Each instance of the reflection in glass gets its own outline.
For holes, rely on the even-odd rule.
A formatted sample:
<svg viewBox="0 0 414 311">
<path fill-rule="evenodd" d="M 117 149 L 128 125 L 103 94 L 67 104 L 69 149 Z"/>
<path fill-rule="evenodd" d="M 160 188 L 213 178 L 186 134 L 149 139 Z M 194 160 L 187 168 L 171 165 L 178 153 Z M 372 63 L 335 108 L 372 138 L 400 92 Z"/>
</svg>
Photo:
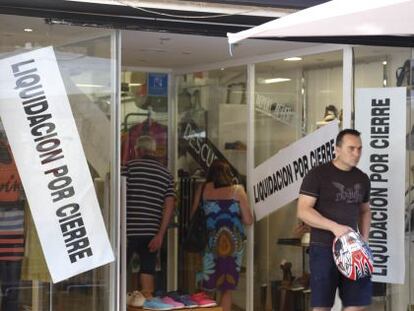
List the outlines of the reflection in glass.
<svg viewBox="0 0 414 311">
<path fill-rule="evenodd" d="M 412 63 L 412 50 L 407 48 L 383 47 L 356 47 L 354 50 L 354 64 L 355 90 L 361 88 L 407 87 L 407 110 L 401 112 L 401 116 L 407 118 L 407 133 L 406 138 L 408 154 L 407 153 L 406 174 L 406 187 L 405 191 L 406 201 L 405 207 L 406 211 L 405 216 L 405 264 L 406 278 L 404 284 L 396 284 L 374 283 L 374 294 L 373 303 L 369 310 L 406 310 L 408 305 L 413 304 L 412 287 L 413 272 L 409 268 L 413 259 L 412 253 L 413 249 L 409 241 L 412 240 L 413 208 L 413 169 L 413 153 L 408 151 L 412 150 L 413 134 L 413 118 L 412 85 L 412 75 L 410 74 Z M 388 231 L 390 228 L 390 224 L 388 224 Z"/>
<path fill-rule="evenodd" d="M 294 62 L 282 60 L 276 60 L 255 65 L 255 103 L 254 130 L 255 134 L 254 151 L 255 166 L 259 165 L 284 148 L 329 122 L 336 119 L 341 120 L 342 98 L 342 50 L 328 53 L 304 56 Z M 275 309 L 296 308 L 304 308 L 305 300 L 294 299 L 293 295 L 283 294 L 281 288 L 295 287 L 301 293 L 302 297 L 308 297 L 309 285 L 309 270 L 307 266 L 306 248 L 302 247 L 301 240 L 306 241 L 308 233 L 305 227 L 298 224 L 296 216 L 296 202 L 292 202 L 255 223 L 254 272 L 254 310 L 263 310 L 268 307 Z"/>
<path fill-rule="evenodd" d="M 1 58 L 48 46 L 53 47 L 81 141 L 86 156 L 101 210 L 108 232 L 112 228 L 114 220 L 109 216 L 113 213 L 109 204 L 111 191 L 110 181 L 111 145 L 110 108 L 112 104 L 112 78 L 110 74 L 114 65 L 111 55 L 111 35 L 107 30 L 56 25 L 47 25 L 40 19 L 2 15 L 2 21 L 8 21 L 9 27 L 1 28 L 1 36 L 14 38 L 0 42 Z M 19 252 L 14 252 L 14 257 L 4 257 L 5 261 L 0 260 L 0 265 L 7 261 L 7 268 L 0 267 L 1 285 L 9 288 L 2 288 L 2 310 L 110 310 L 110 298 L 114 293 L 110 285 L 109 265 L 76 276 L 56 284 L 52 284 L 29 208 L 29 203 L 26 199 L 16 170 L 13 174 L 13 158 L 8 147 L 7 137 L 0 126 L 0 170 L 3 170 L 0 179 L 6 178 L 5 170 L 11 174 L 7 182 L 13 184 L 11 189 L 15 189 L 4 197 L 0 194 L 0 231 L 4 229 L 4 220 L 12 221 L 12 231 L 16 230 L 22 233 L 23 238 L 15 237 L 16 246 Z M 30 33 L 22 32 L 23 25 L 34 29 Z M 14 204 L 7 206 L 2 205 L 3 198 Z M 14 192 L 15 198 L 11 197 Z"/>
</svg>

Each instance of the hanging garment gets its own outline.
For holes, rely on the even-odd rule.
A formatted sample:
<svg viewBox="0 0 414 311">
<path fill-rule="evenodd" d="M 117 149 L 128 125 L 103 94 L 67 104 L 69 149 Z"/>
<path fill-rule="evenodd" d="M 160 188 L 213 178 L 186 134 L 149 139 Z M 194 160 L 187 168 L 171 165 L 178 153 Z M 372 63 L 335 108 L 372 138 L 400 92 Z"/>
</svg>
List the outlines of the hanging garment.
<svg viewBox="0 0 414 311">
<path fill-rule="evenodd" d="M 25 228 L 26 236 L 25 255 L 22 264 L 22 272 L 21 274 L 22 280 L 27 280 L 31 281 L 35 280 L 45 282 L 51 282 L 51 277 L 48 270 L 37 233 L 29 208 L 28 204 L 26 202 L 25 211 Z"/>
<path fill-rule="evenodd" d="M 18 201 L 14 202 L 0 202 L 0 261 L 19 261 L 23 259 L 24 253 L 24 216 L 23 201 Z"/>
<path fill-rule="evenodd" d="M 6 141 L 0 140 L 0 202 L 15 202 L 20 200 L 20 196 L 22 187 L 20 178 L 18 172 L 10 147 Z"/>
</svg>

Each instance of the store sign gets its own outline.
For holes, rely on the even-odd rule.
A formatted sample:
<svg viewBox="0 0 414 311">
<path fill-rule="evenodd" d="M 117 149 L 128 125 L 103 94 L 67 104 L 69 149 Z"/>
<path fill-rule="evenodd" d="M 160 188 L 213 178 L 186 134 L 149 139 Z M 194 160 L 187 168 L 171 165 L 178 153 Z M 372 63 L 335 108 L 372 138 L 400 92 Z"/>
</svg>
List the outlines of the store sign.
<svg viewBox="0 0 414 311">
<path fill-rule="evenodd" d="M 281 150 L 275 155 L 258 166 L 254 171 L 250 193 L 255 203 L 254 209 L 257 221 L 292 201 L 298 197 L 301 184 L 304 177 L 312 168 L 324 163 L 331 161 L 335 156 L 334 147 L 336 137 L 338 133 L 338 121 L 332 121 L 314 132 L 297 141 L 288 147 Z"/>
<path fill-rule="evenodd" d="M 57 282 L 108 263 L 114 259 L 89 170 L 63 82 L 57 64 L 53 48 L 47 47 L 0 60 L 0 114 L 18 169 L 30 207 L 44 254 L 53 282 Z"/>
<path fill-rule="evenodd" d="M 362 132 L 363 151 L 359 167 L 370 176 L 371 184 L 371 195 L 370 200 L 372 219 L 369 240 L 369 244 L 372 250 L 374 258 L 374 267 L 373 280 L 378 282 L 403 284 L 405 275 L 404 236 L 405 225 L 404 221 L 405 199 L 406 123 L 406 87 L 398 88 L 369 88 L 356 90 L 355 117 L 355 128 Z"/>
<path fill-rule="evenodd" d="M 149 73 L 148 76 L 148 89 L 147 94 L 150 96 L 161 96 L 165 97 L 168 96 L 168 74 L 160 73 Z"/>
<path fill-rule="evenodd" d="M 217 159 L 227 162 L 230 168 L 233 178 L 234 183 L 241 184 L 245 185 L 246 177 L 238 173 L 238 171 L 226 158 L 210 140 L 206 136 L 205 130 L 198 128 L 194 121 L 190 120 L 182 122 L 181 126 L 183 130 L 180 136 L 180 145 L 185 146 L 185 149 L 202 168 L 207 172 L 213 161 Z"/>
</svg>

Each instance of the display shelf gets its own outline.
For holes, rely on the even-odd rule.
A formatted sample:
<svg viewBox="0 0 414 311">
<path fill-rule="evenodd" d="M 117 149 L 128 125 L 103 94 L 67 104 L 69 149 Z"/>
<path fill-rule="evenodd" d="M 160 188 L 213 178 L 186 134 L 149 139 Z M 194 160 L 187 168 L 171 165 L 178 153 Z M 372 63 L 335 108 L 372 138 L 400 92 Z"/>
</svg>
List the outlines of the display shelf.
<svg viewBox="0 0 414 311">
<path fill-rule="evenodd" d="M 305 273 L 306 271 L 306 263 L 305 265 L 306 252 L 309 247 L 309 243 L 302 243 L 302 240 L 298 238 L 280 238 L 277 240 L 277 244 L 280 245 L 285 245 L 290 246 L 301 247 L 302 249 L 302 273 Z"/>
</svg>

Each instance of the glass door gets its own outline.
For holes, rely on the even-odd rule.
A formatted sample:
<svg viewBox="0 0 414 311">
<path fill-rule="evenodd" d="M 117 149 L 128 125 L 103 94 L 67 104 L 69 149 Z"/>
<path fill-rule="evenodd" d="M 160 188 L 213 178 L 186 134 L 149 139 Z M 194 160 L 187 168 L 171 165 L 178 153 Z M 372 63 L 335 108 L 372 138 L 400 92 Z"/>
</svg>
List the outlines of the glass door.
<svg viewBox="0 0 414 311">
<path fill-rule="evenodd" d="M 205 182 L 207 174 L 211 165 L 215 159 L 219 159 L 228 165 L 234 177 L 234 183 L 246 186 L 247 100 L 246 94 L 247 86 L 247 66 L 238 66 L 206 71 L 189 73 L 176 76 L 177 106 L 176 116 L 177 120 L 177 138 L 178 150 L 176 162 L 178 187 L 177 191 L 179 216 L 178 243 L 182 245 L 188 230 L 192 205 L 195 199 L 195 192 L 198 187 Z M 188 252 L 181 247 L 178 252 L 178 289 L 185 293 L 193 294 L 209 288 L 217 288 L 216 293 L 211 292 L 210 296 L 220 304 L 222 291 L 231 281 L 235 288 L 232 292 L 231 300 L 232 310 L 246 310 L 246 294 L 248 285 L 246 252 L 249 246 L 247 241 L 242 242 L 235 248 L 237 238 L 228 239 L 220 238 L 221 228 L 225 228 L 226 224 L 210 220 L 214 226 L 210 246 L 203 254 Z M 218 267 L 225 264 L 230 274 L 223 273 Z M 249 230 L 247 225 L 244 230 Z M 224 218 L 228 216 L 216 216 Z"/>
</svg>

